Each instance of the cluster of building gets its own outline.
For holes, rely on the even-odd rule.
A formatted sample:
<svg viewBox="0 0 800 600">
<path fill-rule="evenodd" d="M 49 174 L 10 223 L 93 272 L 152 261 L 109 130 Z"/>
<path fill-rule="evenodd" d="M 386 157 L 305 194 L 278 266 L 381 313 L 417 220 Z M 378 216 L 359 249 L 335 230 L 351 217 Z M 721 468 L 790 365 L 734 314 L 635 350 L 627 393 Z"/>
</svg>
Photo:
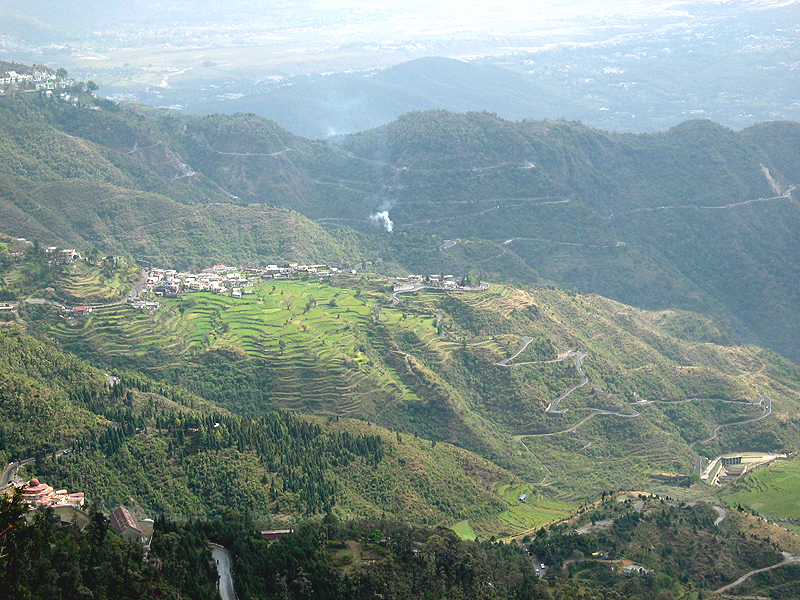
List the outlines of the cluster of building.
<svg viewBox="0 0 800 600">
<path fill-rule="evenodd" d="M 459 284 L 453 275 L 433 274 L 425 276 L 421 275 L 410 274 L 405 277 L 400 277 L 392 278 L 401 281 L 407 281 L 414 284 L 427 283 L 435 286 L 440 285 L 444 287 L 457 287 Z"/>
<path fill-rule="evenodd" d="M 56 263 L 58 264 L 62 264 L 85 259 L 76 249 L 61 249 L 55 246 L 50 246 L 45 249 L 45 255 Z"/>
<path fill-rule="evenodd" d="M 24 502 L 30 506 L 32 510 L 43 508 L 55 508 L 61 506 L 71 506 L 79 509 L 83 507 L 85 502 L 84 493 L 80 492 L 74 493 L 69 493 L 66 489 L 54 490 L 54 488 L 34 478 L 20 485 Z"/>
<path fill-rule="evenodd" d="M 64 307 L 62 314 L 66 314 L 67 318 L 80 319 L 88 316 L 92 311 L 92 307 L 86 306 L 82 306 L 78 307 L 74 307 L 70 308 Z"/>
<path fill-rule="evenodd" d="M 90 520 L 89 515 L 83 510 L 85 505 L 85 496 L 83 492 L 70 493 L 65 489 L 56 490 L 51 486 L 42 482 L 36 477 L 28 481 L 14 484 L 15 487 L 21 490 L 23 503 L 28 504 L 31 512 L 43 509 L 52 509 L 52 514 L 63 524 L 70 524 L 75 525 L 82 529 Z M 141 543 L 145 548 L 149 549 L 153 534 L 154 522 L 150 519 L 139 520 L 134 514 L 124 507 L 120 506 L 108 516 L 110 529 L 130 543 Z"/>
<path fill-rule="evenodd" d="M 631 563 L 624 566 L 623 569 L 623 574 L 628 575 L 645 575 L 653 572 L 651 570 L 647 569 L 641 565 Z"/>
<path fill-rule="evenodd" d="M 71 85 L 75 85 L 73 81 L 68 81 L 59 77 L 55 72 L 35 70 L 31 73 L 22 74 L 12 70 L 10 71 L 5 71 L 3 76 L 0 80 L 0 85 L 12 86 L 37 90 L 50 90 L 63 89 Z"/>
<path fill-rule="evenodd" d="M 153 292 L 158 296 L 175 297 L 184 289 L 230 295 L 236 297 L 252 293 L 251 278 L 256 277 L 260 279 L 289 279 L 304 274 L 310 274 L 319 277 L 331 277 L 341 273 L 340 269 L 322 264 L 304 265 L 290 262 L 287 266 L 269 265 L 265 267 L 247 269 L 248 276 L 239 268 L 219 264 L 199 272 L 179 272 L 173 269 L 154 268 L 149 270 L 144 291 Z M 146 308 L 143 304 L 140 308 Z"/>
</svg>

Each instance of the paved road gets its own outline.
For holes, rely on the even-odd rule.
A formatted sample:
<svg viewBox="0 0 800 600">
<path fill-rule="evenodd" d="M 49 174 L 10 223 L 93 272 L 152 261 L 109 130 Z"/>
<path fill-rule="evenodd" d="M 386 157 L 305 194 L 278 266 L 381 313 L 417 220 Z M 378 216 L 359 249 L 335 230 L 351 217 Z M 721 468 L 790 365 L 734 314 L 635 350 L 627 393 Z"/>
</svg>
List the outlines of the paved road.
<svg viewBox="0 0 800 600">
<path fill-rule="evenodd" d="M 17 471 L 23 465 L 33 461 L 35 459 L 27 459 L 20 462 L 13 462 L 8 465 L 4 468 L 0 477 L 0 489 L 7 487 L 11 482 Z"/>
<path fill-rule="evenodd" d="M 713 524 L 718 527 L 721 523 L 727 516 L 727 510 L 722 507 L 718 506 L 713 506 L 713 509 L 718 513 L 718 517 Z"/>
<path fill-rule="evenodd" d="M 581 351 L 571 351 L 555 359 L 544 361 L 529 361 L 510 364 L 508 363 L 514 359 L 522 353 L 533 340 L 533 338 L 525 336 L 521 336 L 522 342 L 520 348 L 511 356 L 495 363 L 496 366 L 509 367 L 536 364 L 548 364 L 560 362 L 571 356 L 575 356 L 575 362 L 576 370 L 582 379 L 581 382 L 571 387 L 555 400 L 547 406 L 544 413 L 551 414 L 564 414 L 566 410 L 561 411 L 557 409 L 559 403 L 576 390 L 588 383 L 588 376 L 582 371 L 582 362 L 588 353 Z M 603 414 L 618 414 L 612 411 L 596 409 Z M 636 415 L 627 415 L 621 414 L 618 416 L 638 416 L 638 412 Z"/>
<path fill-rule="evenodd" d="M 588 376 L 583 372 L 582 367 L 583 359 L 587 356 L 586 352 L 581 351 L 576 353 L 570 353 L 575 355 L 575 366 L 578 373 L 582 378 L 581 382 L 570 388 L 546 408 L 545 413 L 550 414 L 562 414 L 566 412 L 566 410 L 558 410 L 558 404 L 576 390 L 582 387 L 588 383 Z M 617 414 L 606 411 L 599 411 L 608 414 Z"/>
<path fill-rule="evenodd" d="M 712 431 L 712 435 L 706 439 L 693 442 L 689 446 L 690 449 L 697 444 L 702 444 L 714 439 L 721 428 L 737 425 L 742 425 L 760 421 L 767 417 L 771 414 L 771 399 L 766 397 L 761 396 L 756 400 L 758 405 L 764 404 L 764 412 L 758 417 L 750 419 L 717 425 Z"/>
<path fill-rule="evenodd" d="M 738 579 L 732 583 L 715 590 L 715 594 L 723 594 L 732 589 L 740 585 L 750 577 L 753 575 L 768 571 L 791 564 L 800 564 L 800 555 L 792 554 L 786 552 L 782 552 L 784 557 L 783 561 L 775 565 L 768 567 L 751 571 Z"/>
<path fill-rule="evenodd" d="M 7 487 L 11 482 L 19 468 L 25 465 L 35 462 L 36 459 L 31 457 L 18 461 L 11 462 L 5 467 L 0 475 L 0 489 Z M 73 452 L 71 448 L 66 448 L 57 451 L 58 456 Z M 47 459 L 52 457 L 52 454 L 48 454 L 43 458 Z"/>
<path fill-rule="evenodd" d="M 530 337 L 522 336 L 522 343 L 520 347 L 513 355 L 495 363 L 497 366 L 501 366 L 506 367 L 515 365 L 508 365 L 508 362 L 514 359 L 522 353 L 533 340 L 534 338 Z M 559 360 L 563 360 L 563 358 L 552 361 L 544 361 L 547 362 L 558 362 Z M 522 363 L 525 364 L 530 364 L 528 363 Z"/>
<path fill-rule="evenodd" d="M 791 194 L 797 187 L 792 185 L 784 194 L 767 198 L 760 198 L 747 200 L 740 202 L 719 206 L 685 205 L 661 206 L 653 208 L 639 208 L 608 215 L 604 219 L 610 220 L 617 216 L 621 216 L 641 212 L 650 212 L 681 209 L 702 210 L 728 210 L 754 203 L 762 203 L 781 200 L 792 200 Z"/>
<path fill-rule="evenodd" d="M 134 300 L 145 286 L 147 279 L 147 272 L 143 270 L 140 280 L 134 285 L 126 296 L 119 300 L 110 303 L 93 305 L 86 305 L 90 308 L 101 308 L 118 306 Z M 30 298 L 25 300 L 27 304 L 42 305 L 46 304 L 60 308 L 65 308 L 63 303 L 45 299 Z"/>
<path fill-rule="evenodd" d="M 219 576 L 218 588 L 222 600 L 236 600 L 237 598 L 234 587 L 231 569 L 231 561 L 230 552 L 225 548 L 216 544 L 212 544 L 212 557 L 214 558 Z"/>
</svg>

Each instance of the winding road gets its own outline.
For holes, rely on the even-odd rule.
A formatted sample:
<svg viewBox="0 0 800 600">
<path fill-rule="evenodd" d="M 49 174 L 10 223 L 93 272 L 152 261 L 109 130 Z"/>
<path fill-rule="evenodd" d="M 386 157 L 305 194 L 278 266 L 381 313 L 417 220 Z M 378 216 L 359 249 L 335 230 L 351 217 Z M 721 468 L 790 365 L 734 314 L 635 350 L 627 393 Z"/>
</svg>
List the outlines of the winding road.
<svg viewBox="0 0 800 600">
<path fill-rule="evenodd" d="M 147 279 L 147 273 L 144 269 L 138 282 L 134 284 L 128 294 L 119 300 L 109 303 L 93 305 L 86 305 L 90 308 L 103 308 L 119 306 L 135 299 L 145 286 Z M 46 299 L 29 298 L 24 301 L 29 304 L 38 305 L 49 305 L 60 308 L 63 308 L 66 304 Z"/>
<path fill-rule="evenodd" d="M 522 343 L 519 349 L 511 356 L 505 359 L 503 359 L 495 363 L 498 366 L 508 367 L 509 366 L 515 366 L 507 364 L 514 359 L 522 353 L 533 340 L 534 338 L 530 337 L 522 336 Z M 555 362 L 559 360 L 564 360 L 563 359 L 556 359 L 556 361 L 543 361 L 546 362 Z M 529 363 L 520 363 L 523 364 L 531 364 Z"/>
<path fill-rule="evenodd" d="M 714 594 L 723 594 L 732 589 L 740 585 L 749 578 L 754 575 L 792 564 L 800 564 L 800 555 L 796 554 L 791 554 L 787 552 L 782 552 L 784 558 L 781 562 L 771 566 L 751 571 L 747 573 L 732 583 L 715 590 Z"/>
<path fill-rule="evenodd" d="M 587 356 L 586 352 L 581 351 L 577 352 L 571 352 L 566 356 L 575 355 L 575 364 L 576 370 L 582 379 L 581 382 L 571 387 L 549 405 L 545 410 L 545 414 L 564 414 L 568 409 L 562 410 L 558 410 L 558 404 L 570 395 L 576 390 L 582 387 L 588 383 L 588 377 L 582 369 L 582 365 L 583 359 Z M 617 414 L 611 411 L 602 411 L 595 409 L 604 414 Z"/>
<path fill-rule="evenodd" d="M 696 441 L 690 444 L 688 448 L 692 448 L 697 444 L 702 444 L 715 439 L 720 429 L 735 425 L 741 425 L 756 422 L 762 420 L 771 414 L 771 399 L 763 396 L 759 396 L 755 404 L 760 405 L 766 401 L 764 412 L 759 417 L 717 425 L 712 431 L 712 435 L 705 439 Z"/>
<path fill-rule="evenodd" d="M 565 392 L 546 407 L 545 414 L 552 415 L 565 413 L 570 409 L 558 410 L 558 404 L 575 391 L 588 383 L 588 377 L 582 369 L 583 360 L 588 354 L 583 351 L 571 351 L 559 356 L 558 358 L 546 361 L 530 361 L 515 363 L 510 362 L 520 355 L 534 339 L 527 336 L 520 336 L 522 341 L 518 350 L 511 356 L 496 362 L 496 366 L 508 368 L 516 366 L 535 364 L 549 364 L 563 361 L 570 356 L 575 356 L 575 364 L 576 370 L 581 377 L 581 382 L 569 388 Z M 549 436 L 572 432 L 595 415 L 606 415 L 624 418 L 636 418 L 642 415 L 636 409 L 631 413 L 625 413 L 607 408 L 590 408 L 594 412 L 568 428 L 557 431 L 542 433 L 534 433 L 516 436 L 514 438 Z M 764 406 L 764 411 L 760 416 L 749 419 L 716 425 L 712 431 L 712 435 L 706 439 L 693 442 L 689 447 L 713 440 L 721 428 L 737 425 L 741 425 L 761 421 L 772 413 L 770 397 L 759 396 L 755 404 Z M 643 400 L 634 404 L 638 405 L 646 405 L 662 401 L 650 400 Z M 690 398 L 682 400 L 671 401 L 671 403 L 695 401 L 702 400 L 701 398 Z M 699 461 L 694 470 L 699 473 Z M 740 402 L 726 401 L 733 403 L 740 404 Z"/>
<path fill-rule="evenodd" d="M 564 414 L 567 410 L 558 410 L 558 404 L 574 392 L 588 383 L 588 377 L 584 372 L 582 368 L 583 359 L 588 355 L 583 351 L 570 351 L 558 357 L 558 358 L 545 361 L 530 361 L 508 364 L 523 352 L 533 340 L 533 338 L 521 335 L 522 343 L 519 349 L 511 356 L 495 363 L 496 366 L 506 367 L 510 367 L 534 364 L 549 364 L 561 362 L 571 356 L 575 356 L 575 365 L 577 373 L 581 376 L 581 382 L 569 388 L 560 396 L 548 405 L 544 412 L 548 414 Z M 603 414 L 617 414 L 612 411 L 596 409 L 594 409 Z"/>
<path fill-rule="evenodd" d="M 222 600 L 237 600 L 232 577 L 230 552 L 225 548 L 216 544 L 212 544 L 212 557 L 214 558 L 219 576 L 218 588 Z"/>
<path fill-rule="evenodd" d="M 791 194 L 797 188 L 793 184 L 783 194 L 767 198 L 761 198 L 746 200 L 741 202 L 715 206 L 687 205 L 660 206 L 652 208 L 639 208 L 608 215 L 603 219 L 610 220 L 617 217 L 640 212 L 650 212 L 681 209 L 706 210 L 727 210 L 743 206 L 754 203 L 762 203 L 783 200 L 792 200 Z"/>
</svg>

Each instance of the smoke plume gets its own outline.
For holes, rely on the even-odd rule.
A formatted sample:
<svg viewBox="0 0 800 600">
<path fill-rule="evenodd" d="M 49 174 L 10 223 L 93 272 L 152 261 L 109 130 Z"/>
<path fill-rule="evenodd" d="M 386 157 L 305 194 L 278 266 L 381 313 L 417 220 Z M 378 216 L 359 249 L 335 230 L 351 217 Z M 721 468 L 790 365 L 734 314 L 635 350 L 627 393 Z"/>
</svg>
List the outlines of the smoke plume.
<svg viewBox="0 0 800 600">
<path fill-rule="evenodd" d="M 393 232 L 393 223 L 389 216 L 388 210 L 384 210 L 384 211 L 373 214 L 368 218 L 374 222 L 380 224 L 384 227 L 387 232 Z"/>
</svg>

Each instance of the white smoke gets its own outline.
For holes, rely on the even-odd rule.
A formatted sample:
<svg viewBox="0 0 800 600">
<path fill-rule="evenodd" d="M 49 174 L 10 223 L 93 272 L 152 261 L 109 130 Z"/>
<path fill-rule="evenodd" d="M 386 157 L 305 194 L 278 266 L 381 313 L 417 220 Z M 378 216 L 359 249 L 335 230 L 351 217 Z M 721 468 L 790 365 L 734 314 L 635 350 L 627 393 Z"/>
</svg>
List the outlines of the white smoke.
<svg viewBox="0 0 800 600">
<path fill-rule="evenodd" d="M 389 214 L 388 210 L 384 210 L 384 211 L 373 214 L 369 217 L 373 222 L 381 224 L 387 232 L 393 232 L 393 221 L 389 218 Z"/>
</svg>

